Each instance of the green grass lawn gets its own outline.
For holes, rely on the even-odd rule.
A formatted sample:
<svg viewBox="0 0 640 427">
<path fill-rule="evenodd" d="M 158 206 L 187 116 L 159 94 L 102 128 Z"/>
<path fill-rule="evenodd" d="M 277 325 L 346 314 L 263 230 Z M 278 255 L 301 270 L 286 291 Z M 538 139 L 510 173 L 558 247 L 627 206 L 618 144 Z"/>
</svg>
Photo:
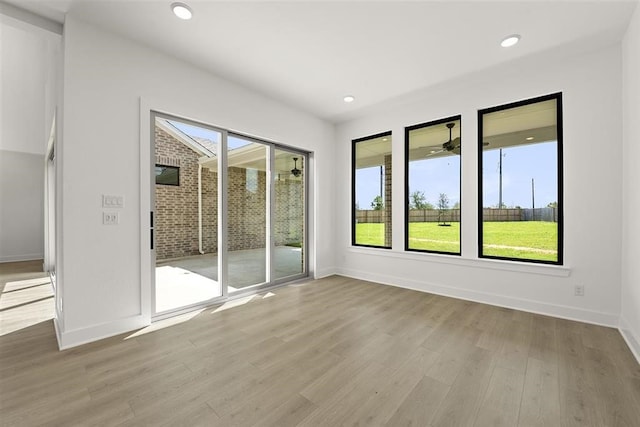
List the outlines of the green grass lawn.
<svg viewBox="0 0 640 427">
<path fill-rule="evenodd" d="M 447 226 L 441 226 L 434 222 L 415 222 L 409 224 L 409 249 L 426 250 L 453 253 L 460 253 L 460 222 L 452 222 Z"/>
<path fill-rule="evenodd" d="M 356 243 L 361 245 L 384 246 L 384 223 L 358 223 L 356 227 Z"/>
<path fill-rule="evenodd" d="M 512 222 L 484 222 L 484 255 L 534 260 L 557 261 L 557 224 L 552 222 L 530 221 L 516 221 Z M 459 223 L 454 222 L 448 227 L 439 226 L 434 222 L 418 222 L 409 224 L 409 248 L 414 249 L 456 253 L 460 252 L 459 233 Z M 363 223 L 356 226 L 356 240 L 358 244 L 384 246 L 384 224 L 377 224 Z"/>
<path fill-rule="evenodd" d="M 483 249 L 484 255 L 537 260 L 557 261 L 557 223 L 537 221 L 516 221 L 514 222 L 484 222 L 484 242 Z"/>
</svg>

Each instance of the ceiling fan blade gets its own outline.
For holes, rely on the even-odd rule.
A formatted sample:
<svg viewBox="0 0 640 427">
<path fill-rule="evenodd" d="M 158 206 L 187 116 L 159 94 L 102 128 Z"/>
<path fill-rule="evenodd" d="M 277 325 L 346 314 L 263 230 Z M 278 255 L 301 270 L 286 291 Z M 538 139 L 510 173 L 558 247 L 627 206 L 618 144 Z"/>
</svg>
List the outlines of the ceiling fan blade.
<svg viewBox="0 0 640 427">
<path fill-rule="evenodd" d="M 440 149 L 438 150 L 433 150 L 425 154 L 426 157 L 441 153 L 446 151 L 448 151 L 444 149 Z"/>
</svg>

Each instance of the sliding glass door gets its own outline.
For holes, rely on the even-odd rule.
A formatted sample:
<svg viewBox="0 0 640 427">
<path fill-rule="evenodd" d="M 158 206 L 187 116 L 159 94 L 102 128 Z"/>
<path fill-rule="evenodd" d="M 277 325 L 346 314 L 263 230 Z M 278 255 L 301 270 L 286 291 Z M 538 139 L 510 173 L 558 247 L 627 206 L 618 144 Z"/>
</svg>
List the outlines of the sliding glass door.
<svg viewBox="0 0 640 427">
<path fill-rule="evenodd" d="M 225 300 L 230 296 L 247 293 L 307 275 L 306 247 L 307 189 L 306 171 L 308 155 L 301 151 L 229 132 L 225 130 L 156 112 L 152 117 L 152 170 L 153 242 L 152 257 L 156 265 L 153 283 L 153 316 L 162 316 Z"/>
<path fill-rule="evenodd" d="M 230 134 L 227 140 L 227 223 L 226 238 L 228 275 L 227 282 L 229 293 L 233 293 L 249 287 L 266 283 L 268 279 L 267 271 L 269 270 L 267 253 L 268 225 L 268 208 L 270 200 L 267 182 L 268 168 L 269 146 L 257 141 Z"/>
<path fill-rule="evenodd" d="M 155 262 L 154 313 L 169 312 L 205 302 L 223 295 L 218 269 L 218 221 L 217 208 L 219 200 L 218 179 L 218 155 L 223 135 L 221 131 L 170 116 L 156 115 L 153 124 L 154 155 L 152 166 L 153 176 L 154 219 L 153 229 Z"/>
<path fill-rule="evenodd" d="M 306 239 L 305 217 L 306 212 L 305 205 L 306 193 L 305 189 L 306 177 L 306 157 L 295 152 L 277 148 L 275 152 L 275 167 L 276 175 L 272 178 L 274 195 L 272 204 L 273 238 L 273 273 L 276 280 L 303 274 L 305 270 L 304 250 Z"/>
</svg>

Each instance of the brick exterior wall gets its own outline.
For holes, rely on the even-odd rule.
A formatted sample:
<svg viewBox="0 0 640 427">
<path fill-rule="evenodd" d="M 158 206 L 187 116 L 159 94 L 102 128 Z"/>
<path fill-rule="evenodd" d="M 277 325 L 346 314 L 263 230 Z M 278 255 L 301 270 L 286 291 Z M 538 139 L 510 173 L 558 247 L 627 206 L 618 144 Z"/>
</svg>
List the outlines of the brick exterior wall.
<svg viewBox="0 0 640 427">
<path fill-rule="evenodd" d="M 266 244 L 266 175 L 264 171 L 257 171 L 257 183 L 251 182 L 247 186 L 247 169 L 242 168 L 230 167 L 228 171 L 228 217 L 227 221 L 228 227 L 228 250 L 232 251 L 237 250 L 264 248 Z M 249 179 L 254 179 L 253 175 L 249 175 Z"/>
<path fill-rule="evenodd" d="M 275 181 L 276 215 L 274 229 L 274 241 L 276 246 L 279 246 L 303 242 L 304 228 L 304 180 L 283 179 Z"/>
<path fill-rule="evenodd" d="M 156 259 L 160 260 L 198 255 L 198 154 L 157 126 L 155 132 L 155 152 L 157 164 L 179 167 L 180 186 L 156 185 L 155 228 L 155 239 Z M 266 173 L 262 171 L 248 171 L 243 168 L 231 167 L 228 171 L 228 251 L 263 248 L 266 244 Z M 302 180 L 283 179 L 275 182 L 276 212 L 274 220 L 274 242 L 276 246 L 303 242 L 304 194 Z M 205 253 L 217 253 L 217 173 L 202 167 L 202 197 L 203 249 Z"/>
<path fill-rule="evenodd" d="M 180 186 L 155 185 L 156 194 L 155 221 L 155 247 L 157 260 L 195 255 L 199 254 L 198 241 L 198 154 L 158 127 L 155 127 L 155 152 L 157 164 L 175 166 L 179 167 Z M 202 172 L 202 195 L 203 249 L 205 253 L 217 252 L 217 173 L 203 167 Z"/>
<path fill-rule="evenodd" d="M 385 173 L 384 182 L 384 213 L 385 235 L 385 247 L 392 247 L 392 161 L 391 154 L 384 156 L 384 169 Z"/>
</svg>

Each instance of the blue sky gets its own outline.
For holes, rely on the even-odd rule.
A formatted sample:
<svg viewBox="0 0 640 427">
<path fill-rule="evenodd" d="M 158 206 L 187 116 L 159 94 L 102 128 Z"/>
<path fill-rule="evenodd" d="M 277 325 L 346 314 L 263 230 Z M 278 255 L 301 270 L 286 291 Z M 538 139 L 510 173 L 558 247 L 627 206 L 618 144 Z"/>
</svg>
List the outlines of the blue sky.
<svg viewBox="0 0 640 427">
<path fill-rule="evenodd" d="M 552 202 L 557 201 L 557 191 L 556 166 L 557 162 L 556 141 L 553 142 L 523 145 L 503 149 L 503 177 L 502 181 L 503 195 L 503 203 L 509 206 L 532 207 L 531 179 L 535 181 L 535 207 L 543 207 Z M 458 155 L 411 162 L 410 169 L 410 193 L 417 190 L 425 193 L 426 201 L 436 206 L 440 193 L 446 193 L 452 206 L 460 200 L 459 187 L 460 168 Z M 483 186 L 484 190 L 484 206 L 497 206 L 499 199 L 499 150 L 484 150 Z M 380 174 L 379 167 L 359 169 L 356 173 L 357 185 L 356 200 L 361 209 L 369 209 L 373 200 L 380 192 Z M 396 199 L 405 195 L 394 195 Z"/>
<path fill-rule="evenodd" d="M 208 139 L 219 144 L 221 140 L 221 133 L 219 132 L 202 127 L 190 125 L 177 121 L 171 120 L 171 123 L 186 134 L 190 136 L 195 136 Z M 251 141 L 230 135 L 227 139 L 228 149 L 234 149 L 253 143 Z"/>
<path fill-rule="evenodd" d="M 521 145 L 503 149 L 503 203 L 509 207 L 518 206 L 525 208 L 531 207 L 532 203 L 531 179 L 535 181 L 535 207 L 543 207 L 552 202 L 557 201 L 557 192 L 556 165 L 557 161 L 556 142 Z M 460 173 L 459 156 L 454 155 L 411 162 L 410 169 L 410 193 L 417 190 L 425 193 L 426 201 L 436 206 L 441 192 L 447 194 L 451 207 L 460 200 Z M 497 206 L 499 199 L 499 150 L 484 150 L 484 169 L 483 174 L 484 206 Z M 357 179 L 356 200 L 361 209 L 369 209 L 374 198 L 380 194 L 380 167 L 373 167 L 357 170 L 356 175 Z M 220 133 L 204 128 L 171 121 L 180 129 L 189 135 L 203 137 L 216 142 L 220 142 Z M 228 142 L 229 148 L 234 149 L 252 142 L 229 135 Z M 396 199 L 405 195 L 394 195 Z"/>
<path fill-rule="evenodd" d="M 532 208 L 532 197 L 531 180 L 534 179 L 535 187 L 535 207 L 546 207 L 549 203 L 557 201 L 557 143 L 553 142 L 515 146 L 503 150 L 503 159 L 502 163 L 503 173 L 503 203 L 509 207 L 518 206 L 525 208 Z M 491 150 L 484 153 L 483 164 L 483 178 L 484 206 L 497 206 L 499 198 L 499 150 Z"/>
</svg>

